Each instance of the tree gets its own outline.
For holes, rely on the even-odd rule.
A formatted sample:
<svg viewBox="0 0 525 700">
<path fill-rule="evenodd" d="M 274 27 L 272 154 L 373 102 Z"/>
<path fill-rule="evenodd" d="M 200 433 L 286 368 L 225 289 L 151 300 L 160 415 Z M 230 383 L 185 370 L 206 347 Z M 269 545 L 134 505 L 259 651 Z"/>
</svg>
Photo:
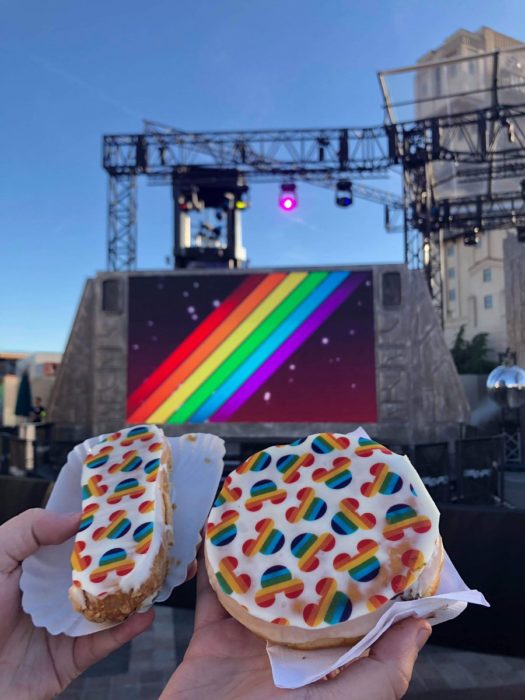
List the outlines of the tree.
<svg viewBox="0 0 525 700">
<path fill-rule="evenodd" d="M 480 333 L 476 335 L 469 341 L 465 339 L 465 325 L 462 325 L 459 330 L 455 339 L 451 352 L 453 358 L 459 374 L 487 374 L 496 367 L 496 363 L 487 359 L 487 355 L 490 351 L 488 344 L 488 333 Z"/>
</svg>

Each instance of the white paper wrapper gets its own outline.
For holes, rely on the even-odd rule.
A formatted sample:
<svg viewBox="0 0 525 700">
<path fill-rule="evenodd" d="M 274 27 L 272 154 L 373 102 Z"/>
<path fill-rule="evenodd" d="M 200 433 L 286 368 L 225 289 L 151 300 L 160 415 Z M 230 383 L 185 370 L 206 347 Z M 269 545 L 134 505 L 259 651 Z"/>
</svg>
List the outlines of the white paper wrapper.
<svg viewBox="0 0 525 700">
<path fill-rule="evenodd" d="M 437 595 L 412 601 L 396 601 L 382 616 L 374 628 L 358 643 L 345 653 L 342 648 L 314 650 L 310 651 L 296 650 L 274 644 L 267 644 L 267 652 L 270 660 L 274 682 L 277 687 L 289 689 L 299 688 L 319 680 L 329 673 L 358 658 L 385 632 L 394 624 L 407 617 L 414 616 L 427 619 L 432 626 L 455 618 L 464 611 L 468 603 L 490 606 L 481 592 L 469 589 L 460 576 L 446 552 Z"/>
<path fill-rule="evenodd" d="M 176 438 L 168 438 L 173 457 L 172 499 L 176 506 L 173 518 L 174 544 L 170 551 L 171 566 L 165 582 L 156 600 L 161 603 L 170 596 L 174 588 L 185 581 L 188 567 L 192 562 L 201 539 L 200 534 L 214 499 L 223 469 L 224 443 L 220 438 L 209 434 L 191 434 Z M 72 637 L 82 636 L 115 625 L 90 622 L 72 609 L 67 593 L 71 583 L 71 570 L 70 559 L 74 538 L 60 545 L 44 546 L 23 562 L 20 584 L 22 591 L 22 604 L 24 611 L 30 614 L 36 627 L 44 627 L 52 634 L 64 633 Z M 89 449 L 99 438 L 92 438 L 77 446 L 68 456 L 67 463 L 61 471 L 47 505 L 49 511 L 69 513 L 82 510 L 80 482 L 82 463 Z"/>
<path fill-rule="evenodd" d="M 435 596 L 412 601 L 396 601 L 384 614 L 373 629 L 357 644 L 345 653 L 341 648 L 310 651 L 296 650 L 273 644 L 267 644 L 267 651 L 271 664 L 274 682 L 277 687 L 291 689 L 304 686 L 316 681 L 345 664 L 358 658 L 388 629 L 394 624 L 407 617 L 414 616 L 426 618 L 432 626 L 457 617 L 471 603 L 489 606 L 483 594 L 476 590 L 469 589 L 463 581 L 446 553 L 438 591 Z"/>
</svg>

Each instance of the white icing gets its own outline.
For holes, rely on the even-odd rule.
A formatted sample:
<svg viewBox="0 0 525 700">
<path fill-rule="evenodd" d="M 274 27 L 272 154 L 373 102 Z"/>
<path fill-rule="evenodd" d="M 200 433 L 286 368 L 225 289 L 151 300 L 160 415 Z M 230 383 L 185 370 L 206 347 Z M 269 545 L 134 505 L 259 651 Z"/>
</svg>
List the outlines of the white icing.
<svg viewBox="0 0 525 700">
<path fill-rule="evenodd" d="M 221 546 L 212 543 L 209 532 L 206 541 L 206 553 L 211 570 L 217 574 L 224 557 L 234 557 L 238 563 L 235 574 L 248 574 L 252 582 L 246 593 L 231 592 L 231 598 L 245 607 L 250 615 L 267 622 L 284 617 L 291 626 L 307 630 L 334 626 L 323 620 L 313 627 L 306 624 L 303 614 L 306 605 L 321 602 L 315 585 L 325 577 L 335 579 L 338 591 L 349 597 L 352 604 L 352 612 L 347 622 L 372 612 L 367 603 L 372 596 L 383 596 L 389 601 L 401 591 L 393 591 L 392 580 L 395 575 L 409 575 L 402 590 L 413 584 L 432 555 L 439 535 L 439 513 L 417 473 L 407 458 L 394 454 L 385 454 L 375 449 L 368 458 L 354 453 L 360 435 L 334 435 L 335 438 L 349 437 L 350 445 L 344 449 L 336 449 L 324 455 L 312 451 L 312 442 L 319 436 L 312 435 L 299 445 L 277 446 L 263 450 L 273 459 L 268 467 L 260 471 L 233 472 L 228 486 L 230 490 L 243 489 L 241 498 L 212 507 L 208 523 L 209 529 L 221 522 L 222 515 L 233 510 L 239 517 L 235 524 L 238 533 L 232 541 Z M 304 590 L 298 597 L 288 598 L 280 592 L 269 607 L 262 607 L 255 602 L 255 594 L 261 588 L 261 577 L 269 567 L 285 565 L 293 578 L 303 582 Z M 357 582 L 346 571 L 334 569 L 334 559 L 341 555 L 355 556 L 358 552 L 357 545 L 363 540 L 374 540 L 379 546 L 376 556 L 380 565 L 379 574 L 370 581 Z M 386 540 L 383 531 L 386 523 L 386 511 L 394 505 L 407 504 L 429 520 L 429 530 L 417 534 L 411 529 L 404 531 L 402 539 L 395 541 Z M 336 540 L 333 549 L 316 554 L 320 564 L 313 571 L 301 571 L 298 559 L 291 551 L 291 542 L 303 532 L 318 536 L 328 533 Z M 350 534 L 337 534 L 331 526 L 332 517 L 340 510 L 340 502 L 348 497 L 358 501 L 358 514 L 369 513 L 375 517 L 375 525 L 367 529 L 358 529 Z M 258 522 L 269 517 L 274 521 L 273 528 L 284 534 L 285 542 L 281 549 L 273 554 L 256 553 L 247 557 L 242 548 L 244 541 L 257 538 L 255 527 Z M 327 512 L 318 519 L 290 523 L 286 518 L 287 509 L 300 505 L 296 494 L 306 487 L 313 488 L 316 496 L 327 503 Z M 376 463 L 383 463 L 403 480 L 401 490 L 391 494 L 377 493 L 370 498 L 361 493 L 362 486 L 375 480 L 369 471 Z M 351 483 L 343 488 L 329 488 L 325 483 L 313 481 L 313 473 L 320 468 L 332 468 L 333 460 L 342 457 L 350 458 Z M 266 500 L 258 511 L 247 510 L 245 502 L 254 483 L 267 479 L 272 480 L 278 489 L 286 491 L 286 499 L 277 505 Z M 300 455 L 311 453 L 315 461 L 309 466 L 303 466 L 298 470 L 299 480 L 286 484 L 284 476 L 276 467 L 277 460 L 286 455 Z M 412 573 L 401 561 L 401 554 L 415 548 L 422 554 L 416 571 Z"/>
<path fill-rule="evenodd" d="M 92 504 L 97 504 L 100 508 L 94 513 L 92 525 L 77 533 L 75 542 L 84 542 L 86 546 L 80 555 L 92 557 L 90 565 L 82 571 L 73 570 L 71 579 L 80 583 L 80 587 L 73 585 L 70 594 L 81 603 L 82 598 L 81 589 L 95 596 L 121 592 L 128 593 L 139 588 L 150 576 L 153 562 L 168 531 L 171 537 L 171 525 L 166 525 L 161 485 L 163 473 L 169 478 L 165 455 L 168 448 L 162 430 L 153 425 L 130 427 L 119 431 L 120 437 L 115 439 L 117 433 L 105 435 L 91 448 L 82 468 L 81 486 L 85 487 L 94 475 L 102 475 L 102 483 L 108 490 L 101 496 L 91 496 L 82 500 L 83 509 Z M 113 571 L 108 572 L 104 581 L 93 582 L 90 577 L 99 564 L 100 557 L 109 550 L 114 548 L 124 549 L 134 564 L 132 571 L 122 576 Z M 126 511 L 125 518 L 130 521 L 131 527 L 123 536 L 116 538 L 104 537 L 95 541 L 93 536 L 97 529 L 108 526 L 110 516 L 117 511 Z M 116 504 L 107 503 L 119 482 L 129 478 L 136 479 L 145 490 L 137 499 L 126 495 Z M 147 553 L 136 552 L 140 544 L 134 540 L 133 534 L 139 525 L 153 521 L 152 540 Z M 134 450 L 143 462 L 133 471 L 116 471 L 111 474 L 109 470 L 112 465 L 123 463 L 124 455 Z M 106 463 L 100 467 L 90 468 L 85 464 L 90 458 L 109 446 L 113 448 Z M 133 441 L 131 445 L 121 445 L 136 428 L 145 428 L 153 435 L 145 441 L 138 439 Z M 156 458 L 161 459 L 155 482 L 148 481 L 144 466 Z M 138 507 L 146 501 L 152 501 L 155 509 L 142 514 Z M 150 446 L 160 444 L 163 449 L 152 452 Z"/>
</svg>

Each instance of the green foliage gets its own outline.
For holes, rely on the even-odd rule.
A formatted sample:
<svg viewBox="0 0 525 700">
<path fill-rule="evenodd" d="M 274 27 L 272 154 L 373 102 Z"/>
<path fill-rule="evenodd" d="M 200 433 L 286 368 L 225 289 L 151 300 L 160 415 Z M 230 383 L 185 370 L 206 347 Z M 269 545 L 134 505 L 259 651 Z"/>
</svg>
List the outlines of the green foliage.
<svg viewBox="0 0 525 700">
<path fill-rule="evenodd" d="M 498 365 L 498 364 L 487 359 L 487 355 L 490 351 L 488 344 L 488 333 L 480 333 L 476 335 L 469 341 L 464 338 L 465 328 L 463 324 L 457 334 L 451 351 L 458 373 L 463 374 L 487 374 Z"/>
</svg>

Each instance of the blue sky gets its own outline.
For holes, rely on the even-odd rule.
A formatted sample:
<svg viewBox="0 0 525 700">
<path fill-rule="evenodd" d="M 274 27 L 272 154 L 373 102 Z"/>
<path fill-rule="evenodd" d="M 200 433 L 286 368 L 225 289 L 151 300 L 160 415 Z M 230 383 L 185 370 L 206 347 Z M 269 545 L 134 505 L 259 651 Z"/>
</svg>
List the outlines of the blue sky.
<svg viewBox="0 0 525 700">
<path fill-rule="evenodd" d="M 376 71 L 408 65 L 462 26 L 473 31 L 484 25 L 514 36 L 525 40 L 525 4 L 520 0 L 440 0 L 220 0 L 149 0 L 94 0 L 88 4 L 73 0 L 28 0 L 18 3 L 0 0 L 0 71 L 2 146 L 0 175 L 0 350 L 63 350 L 85 280 L 106 266 L 106 175 L 100 164 L 102 134 L 140 131 L 145 117 L 190 130 L 376 125 L 382 122 L 381 99 Z M 311 187 L 300 187 L 300 207 L 290 216 L 276 207 L 277 185 L 255 185 L 251 191 L 252 209 L 245 215 L 244 236 L 252 266 L 384 262 L 402 260 L 401 236 L 384 233 L 382 207 L 359 200 L 348 210 L 335 208 L 331 192 Z M 143 180 L 139 193 L 139 268 L 164 269 L 171 246 L 171 207 L 169 187 L 149 188 Z M 395 180 L 371 184 L 393 189 L 400 184 Z"/>
</svg>

